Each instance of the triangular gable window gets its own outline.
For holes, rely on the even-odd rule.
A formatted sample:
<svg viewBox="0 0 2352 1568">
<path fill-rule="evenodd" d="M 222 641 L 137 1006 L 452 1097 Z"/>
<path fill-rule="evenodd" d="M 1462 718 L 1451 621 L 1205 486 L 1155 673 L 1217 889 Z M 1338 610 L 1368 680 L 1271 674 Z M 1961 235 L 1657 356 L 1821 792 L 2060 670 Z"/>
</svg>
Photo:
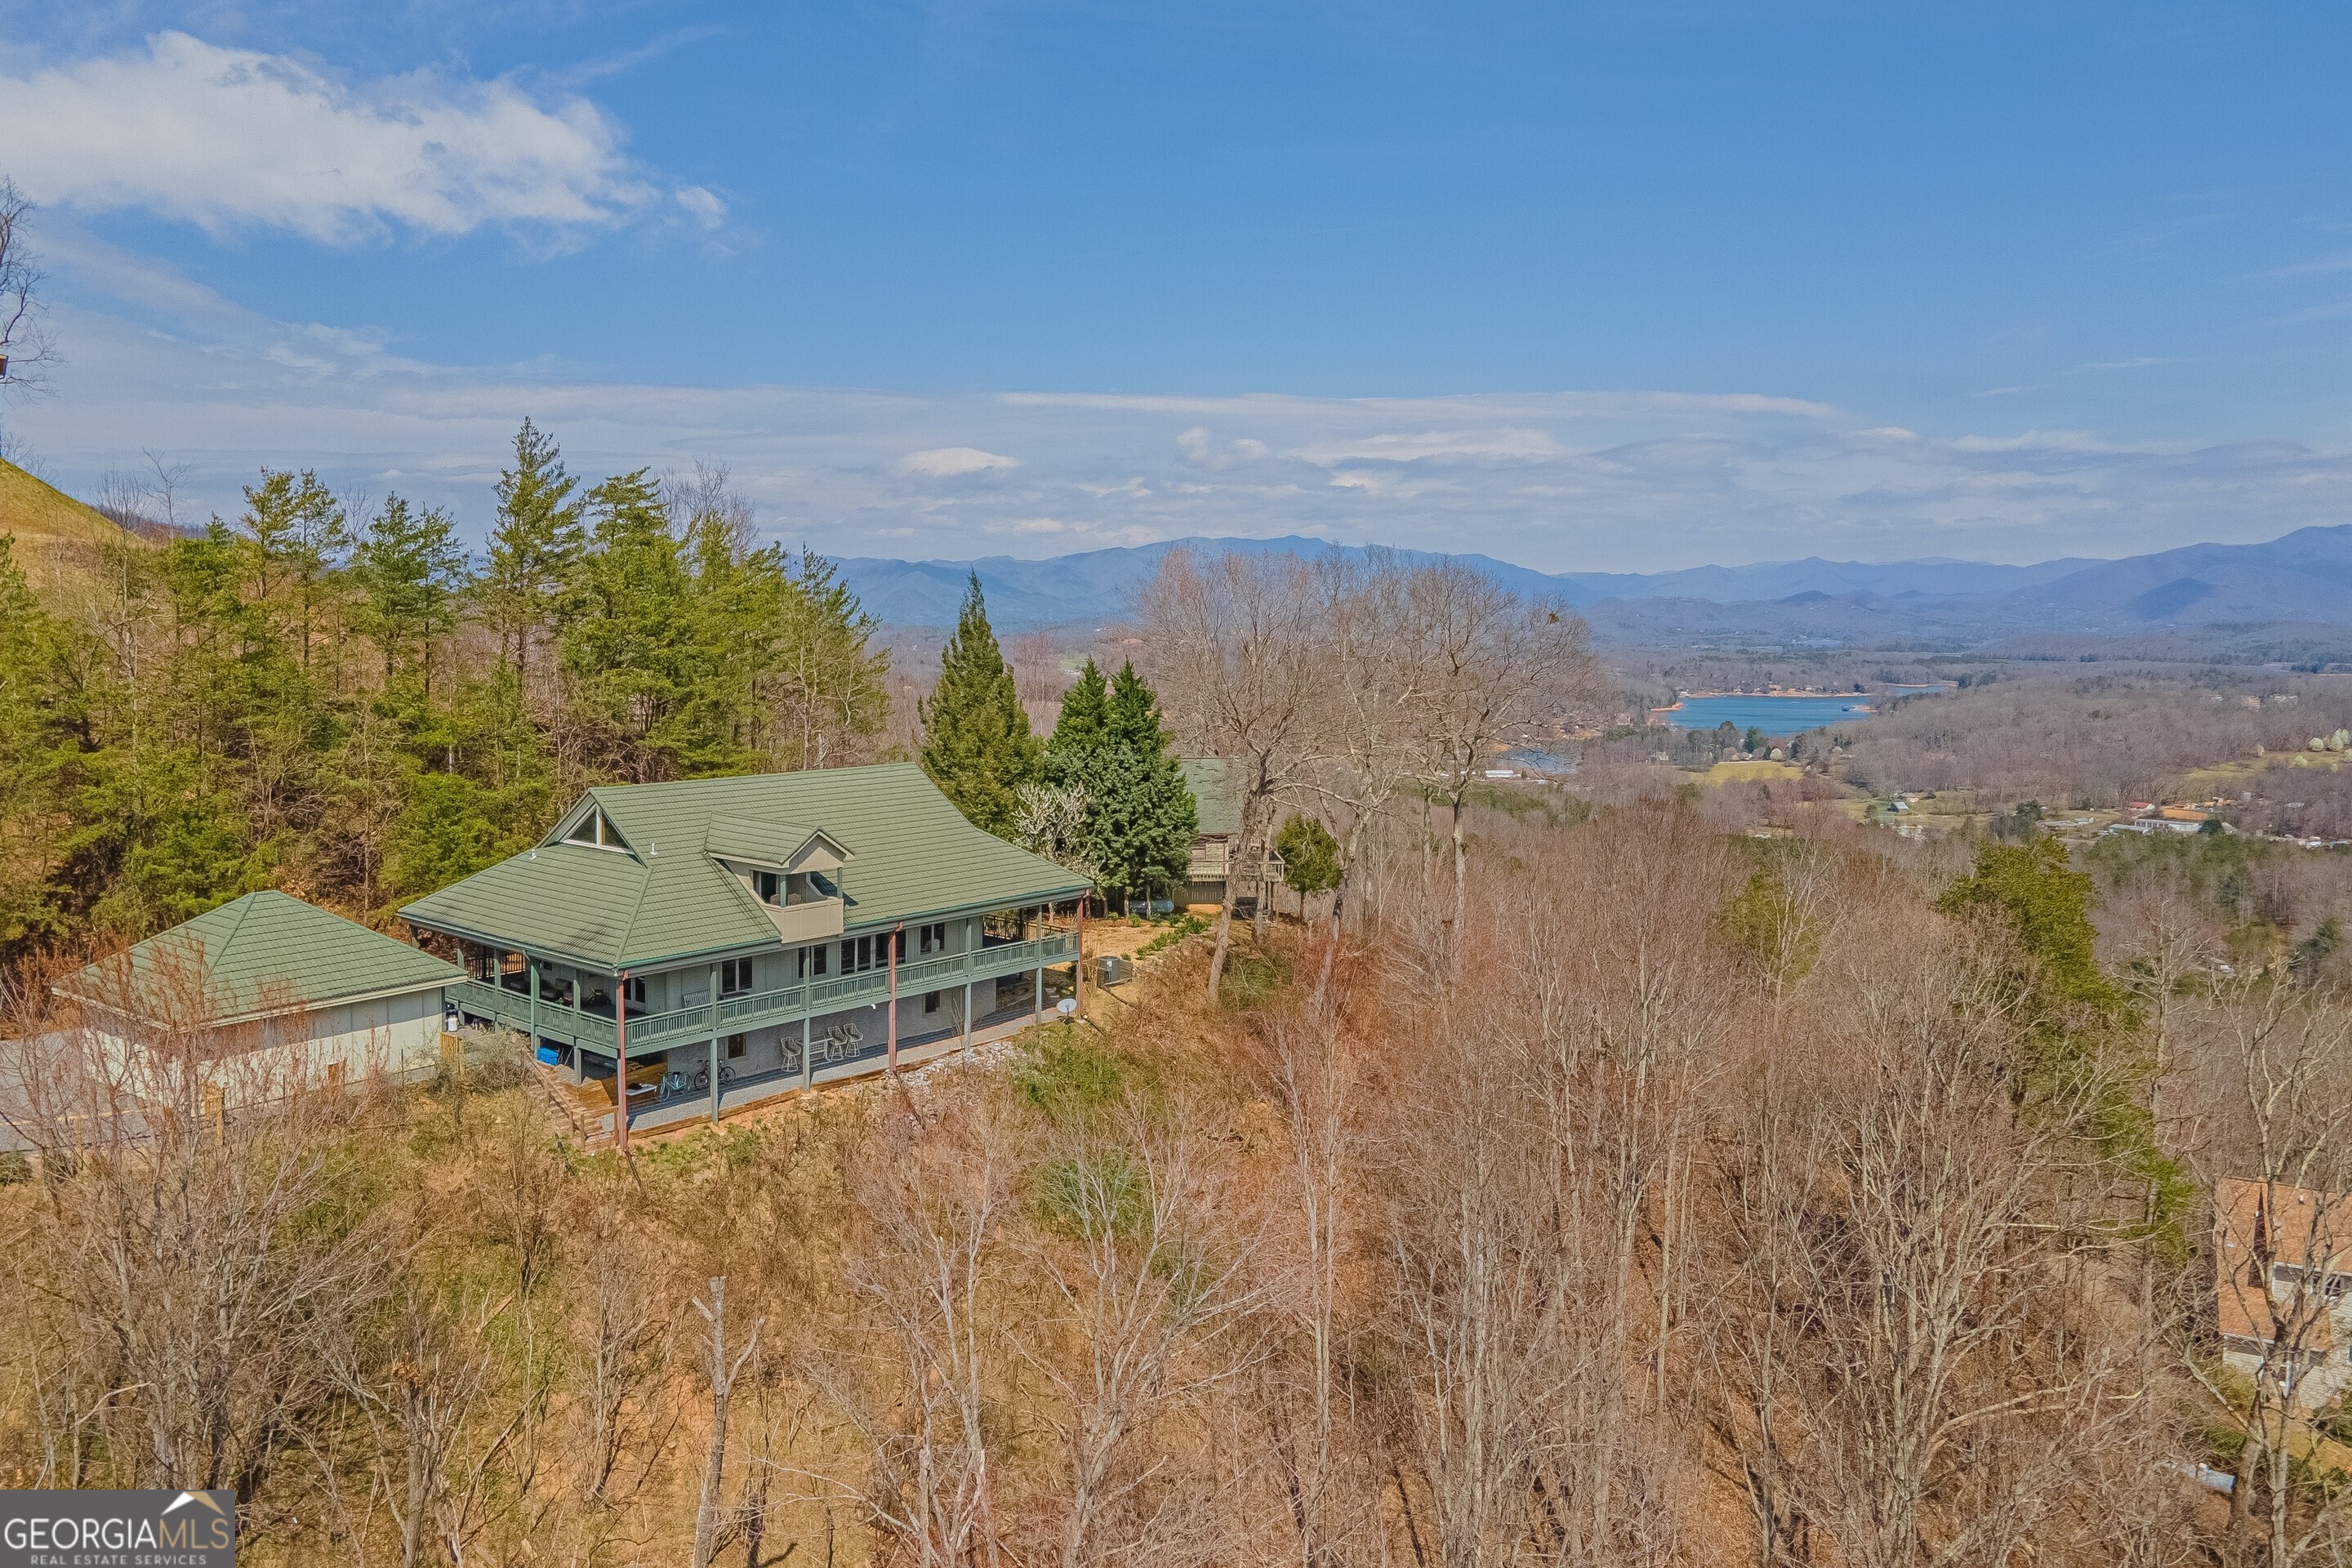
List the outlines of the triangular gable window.
<svg viewBox="0 0 2352 1568">
<path fill-rule="evenodd" d="M 565 842 L 582 845 L 626 850 L 628 846 L 600 808 L 592 808 L 565 836 Z"/>
</svg>

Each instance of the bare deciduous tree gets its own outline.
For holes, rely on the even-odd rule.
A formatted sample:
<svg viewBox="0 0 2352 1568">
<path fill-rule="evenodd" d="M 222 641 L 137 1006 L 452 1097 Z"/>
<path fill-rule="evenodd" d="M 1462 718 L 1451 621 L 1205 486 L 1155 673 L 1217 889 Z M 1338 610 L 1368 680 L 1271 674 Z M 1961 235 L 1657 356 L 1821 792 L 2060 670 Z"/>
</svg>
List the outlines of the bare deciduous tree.
<svg viewBox="0 0 2352 1568">
<path fill-rule="evenodd" d="M 29 217 L 35 207 L 9 179 L 0 176 L 0 392 L 32 396 L 46 389 L 47 369 L 56 363 L 56 350 L 44 322 L 43 275 L 29 247 Z"/>
<path fill-rule="evenodd" d="M 1528 605 L 1467 564 L 1448 561 L 1412 572 L 1407 587 L 1408 611 L 1422 673 L 1414 687 L 1433 786 L 1451 806 L 1455 921 L 1466 914 L 1465 805 L 1472 784 L 1482 776 L 1496 746 L 1529 727 L 1555 721 L 1596 689 L 1599 675 L 1581 620 L 1557 605 Z"/>
<path fill-rule="evenodd" d="M 693 1307 L 704 1319 L 710 1333 L 706 1352 L 706 1371 L 710 1391 L 709 1433 L 696 1512 L 693 1549 L 693 1568 L 709 1568 L 717 1552 L 737 1531 L 723 1515 L 722 1500 L 730 1405 L 735 1383 L 757 1350 L 761 1323 L 758 1320 L 730 1359 L 725 1311 L 725 1277 L 709 1279 L 708 1302 L 697 1299 Z"/>
<path fill-rule="evenodd" d="M 921 1568 L 962 1568 L 1002 1562 L 993 1497 L 991 1406 L 997 1398 L 1011 1352 L 995 1328 L 994 1301 L 1005 1264 L 1003 1226 L 1014 1211 L 1013 1152 L 1000 1108 L 974 1093 L 921 1117 L 899 1114 L 860 1158 L 854 1178 L 857 1226 L 842 1266 L 852 1308 L 808 1367 L 808 1375 L 849 1428 L 863 1467 L 856 1473 L 815 1478 L 856 1500 L 877 1531 Z"/>
<path fill-rule="evenodd" d="M 1154 683 L 1183 740 L 1231 759 L 1242 773 L 1243 821 L 1236 858 L 1229 871 L 1206 982 L 1213 1005 L 1220 994 L 1238 887 L 1262 863 L 1270 842 L 1276 802 L 1298 784 L 1319 743 L 1328 673 L 1322 667 L 1313 568 L 1297 557 L 1226 553 L 1203 561 L 1184 549 L 1165 555 L 1140 601 Z"/>
<path fill-rule="evenodd" d="M 1053 1551 L 1064 1568 L 1118 1563 L 1223 1561 L 1231 1534 L 1215 1506 L 1221 1490 L 1172 1426 L 1209 1393 L 1235 1375 L 1249 1353 L 1242 1331 L 1253 1300 L 1249 1231 L 1234 1225 L 1236 1194 L 1214 1177 L 1195 1135 L 1132 1111 L 1102 1129 L 1088 1120 L 1065 1128 L 1046 1151 L 1041 1226 L 1031 1233 L 1028 1265 L 1054 1314 L 1046 1333 L 1023 1335 L 1024 1356 L 1054 1390 L 1053 1415 L 1064 1454 L 1061 1531 Z"/>
<path fill-rule="evenodd" d="M 2209 1378 L 2214 1394 L 2240 1419 L 2245 1434 L 2231 1496 L 2232 1530 L 2251 1535 L 2256 1482 L 2268 1500 L 2268 1518 L 2262 1521 L 2263 1554 L 2270 1568 L 2281 1568 L 2352 1548 L 2352 1499 L 2331 1498 L 2298 1515 L 2292 1474 L 2298 1446 L 2308 1441 L 2314 1405 L 2305 1384 L 2324 1380 L 2343 1274 L 2336 1267 L 2352 1247 L 2352 1012 L 2332 994 L 2301 986 L 2274 970 L 2234 978 L 2218 990 L 2182 1037 L 2194 1099 L 2205 1120 L 2202 1154 L 2216 1215 L 2214 1273 L 2225 1348 L 2253 1366 L 2238 1391 Z"/>
</svg>

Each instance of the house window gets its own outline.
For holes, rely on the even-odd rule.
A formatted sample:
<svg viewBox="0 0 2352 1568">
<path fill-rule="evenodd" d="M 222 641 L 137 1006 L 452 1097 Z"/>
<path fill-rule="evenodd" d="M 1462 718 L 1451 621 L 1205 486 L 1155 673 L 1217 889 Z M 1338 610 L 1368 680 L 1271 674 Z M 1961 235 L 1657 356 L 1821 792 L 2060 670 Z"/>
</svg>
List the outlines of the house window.
<svg viewBox="0 0 2352 1568">
<path fill-rule="evenodd" d="M 741 1058 L 747 1054 L 748 1045 L 748 1037 L 746 1034 L 738 1033 L 727 1037 L 725 1042 L 727 1058 L 730 1059 Z"/>
<path fill-rule="evenodd" d="M 812 975 L 824 976 L 827 972 L 829 948 L 824 944 L 797 950 L 797 965 L 796 977 L 804 980 Z"/>
<path fill-rule="evenodd" d="M 934 1014 L 940 1011 L 941 1004 L 941 992 L 932 991 L 925 994 L 923 1000 L 923 1011 L 926 1015 Z"/>
<path fill-rule="evenodd" d="M 756 893 L 761 901 L 772 905 L 778 902 L 778 889 L 779 879 L 776 873 L 769 871 L 756 871 L 753 878 Z"/>
<path fill-rule="evenodd" d="M 646 999 L 646 981 L 641 977 L 632 977 L 626 981 L 625 988 L 627 1003 L 632 1005 L 645 1006 Z"/>
<path fill-rule="evenodd" d="M 919 930 L 919 952 L 926 955 L 947 951 L 947 926 L 944 921 L 921 926 Z"/>
<path fill-rule="evenodd" d="M 747 958 L 724 961 L 720 967 L 719 993 L 722 997 L 739 994 L 752 990 L 752 959 Z"/>
<path fill-rule="evenodd" d="M 588 846 L 625 849 L 625 846 L 618 834 L 600 809 L 593 809 L 566 835 L 565 842 Z"/>
</svg>

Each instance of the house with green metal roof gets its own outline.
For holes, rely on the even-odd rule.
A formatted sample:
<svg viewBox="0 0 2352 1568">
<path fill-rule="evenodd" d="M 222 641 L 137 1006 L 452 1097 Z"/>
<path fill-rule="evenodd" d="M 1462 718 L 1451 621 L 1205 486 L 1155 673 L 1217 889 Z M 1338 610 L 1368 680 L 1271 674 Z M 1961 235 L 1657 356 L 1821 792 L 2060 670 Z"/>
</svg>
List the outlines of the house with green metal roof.
<svg viewBox="0 0 2352 1568">
<path fill-rule="evenodd" d="M 403 908 L 402 917 L 425 942 L 455 953 L 466 973 L 448 995 L 462 1017 L 524 1033 L 538 1060 L 579 1083 L 601 1081 L 630 1106 L 625 1125 L 651 1127 L 940 1054 L 1034 1020 L 1044 1010 L 1056 971 L 1076 968 L 1087 879 L 971 826 L 915 763 L 599 787 L 588 791 L 532 848 Z"/>
<path fill-rule="evenodd" d="M 273 889 L 245 895 L 68 976 L 55 989 L 81 1006 L 114 1045 L 154 1048 L 162 1043 L 216 1063 L 268 1051 L 300 1056 L 306 1073 L 329 1079 L 429 1070 L 436 1062 L 446 988 L 464 977 L 450 962 Z"/>
<path fill-rule="evenodd" d="M 1242 855 L 1244 764 L 1235 759 L 1210 756 L 1179 758 L 1179 767 L 1196 804 L 1196 837 L 1189 858 L 1184 900 L 1189 903 L 1221 903 Z M 1261 846 L 1253 867 L 1243 873 L 1243 897 L 1261 896 L 1282 875 L 1282 861 L 1267 846 Z"/>
</svg>

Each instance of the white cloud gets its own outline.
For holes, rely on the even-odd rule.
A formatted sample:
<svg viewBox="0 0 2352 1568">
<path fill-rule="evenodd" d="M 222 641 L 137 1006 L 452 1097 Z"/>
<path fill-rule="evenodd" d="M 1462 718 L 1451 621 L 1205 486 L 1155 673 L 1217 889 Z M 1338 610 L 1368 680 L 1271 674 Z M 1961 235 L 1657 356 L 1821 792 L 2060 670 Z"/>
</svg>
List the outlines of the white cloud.
<svg viewBox="0 0 2352 1568">
<path fill-rule="evenodd" d="M 901 473 L 934 478 L 949 478 L 982 472 L 1006 470 L 1018 467 L 1018 459 L 970 447 L 954 447 L 915 451 L 901 458 L 897 466 Z"/>
<path fill-rule="evenodd" d="M 2337 253 L 2265 269 L 2255 276 L 2279 278 L 2336 273 L 2352 269 L 2352 253 Z"/>
<path fill-rule="evenodd" d="M 1220 446 L 1207 426 L 1193 426 L 1181 432 L 1176 439 L 1179 451 L 1192 464 L 1217 468 L 1260 462 L 1268 456 L 1268 448 L 1264 442 L 1249 437 L 1235 438 Z"/>
<path fill-rule="evenodd" d="M 688 185 L 675 192 L 675 200 L 706 229 L 715 229 L 723 222 L 728 210 L 726 203 L 704 186 Z"/>
<path fill-rule="evenodd" d="M 402 358 L 377 334 L 344 325 L 269 321 L 159 268 L 53 229 L 44 236 L 61 284 L 57 322 L 74 348 L 54 398 L 11 415 L 11 426 L 68 488 L 89 494 L 108 469 L 139 466 L 147 448 L 190 466 L 189 510 L 232 515 L 257 466 L 314 466 L 328 482 L 446 505 L 478 544 L 499 467 L 524 415 L 558 437 L 574 474 L 727 462 L 772 537 L 839 554 L 963 559 L 1002 549 L 1034 555 L 1186 536 L 1304 536 L 1489 553 L 1547 570 L 1638 570 L 1821 555 L 1873 560 L 1936 555 L 2011 561 L 2132 553 L 2204 540 L 2245 541 L 2346 520 L 2352 448 L 2284 441 L 2147 442 L 2065 428 L 1934 430 L 1771 398 L 1740 408 L 1702 395 L 1595 392 L 1397 400 L 1256 396 L 1104 400 L 1052 394 L 925 395 L 773 385 L 701 387 L 566 381 L 540 367 L 449 367 Z M 136 316 L 92 308 L 102 289 L 136 299 Z"/>
<path fill-rule="evenodd" d="M 1418 434 L 1376 434 L 1361 439 L 1314 444 L 1291 449 L 1286 454 L 1325 468 L 1349 461 L 1413 462 L 1432 458 L 1525 460 L 1560 456 L 1561 448 L 1547 430 L 1505 427 L 1473 430 L 1430 431 Z"/>
<path fill-rule="evenodd" d="M 350 84 L 293 58 L 218 47 L 177 31 L 151 37 L 144 49 L 0 78 L 0 143 L 14 178 L 36 199 L 85 211 L 139 209 L 197 224 L 213 232 L 259 226 L 342 244 L 395 230 L 451 237 L 490 226 L 567 229 L 614 223 L 648 205 L 657 195 L 621 153 L 621 132 L 592 103 L 574 96 L 541 102 L 510 81 L 454 80 L 429 71 Z M 714 195 L 689 186 L 677 199 L 705 224 Z"/>
</svg>

